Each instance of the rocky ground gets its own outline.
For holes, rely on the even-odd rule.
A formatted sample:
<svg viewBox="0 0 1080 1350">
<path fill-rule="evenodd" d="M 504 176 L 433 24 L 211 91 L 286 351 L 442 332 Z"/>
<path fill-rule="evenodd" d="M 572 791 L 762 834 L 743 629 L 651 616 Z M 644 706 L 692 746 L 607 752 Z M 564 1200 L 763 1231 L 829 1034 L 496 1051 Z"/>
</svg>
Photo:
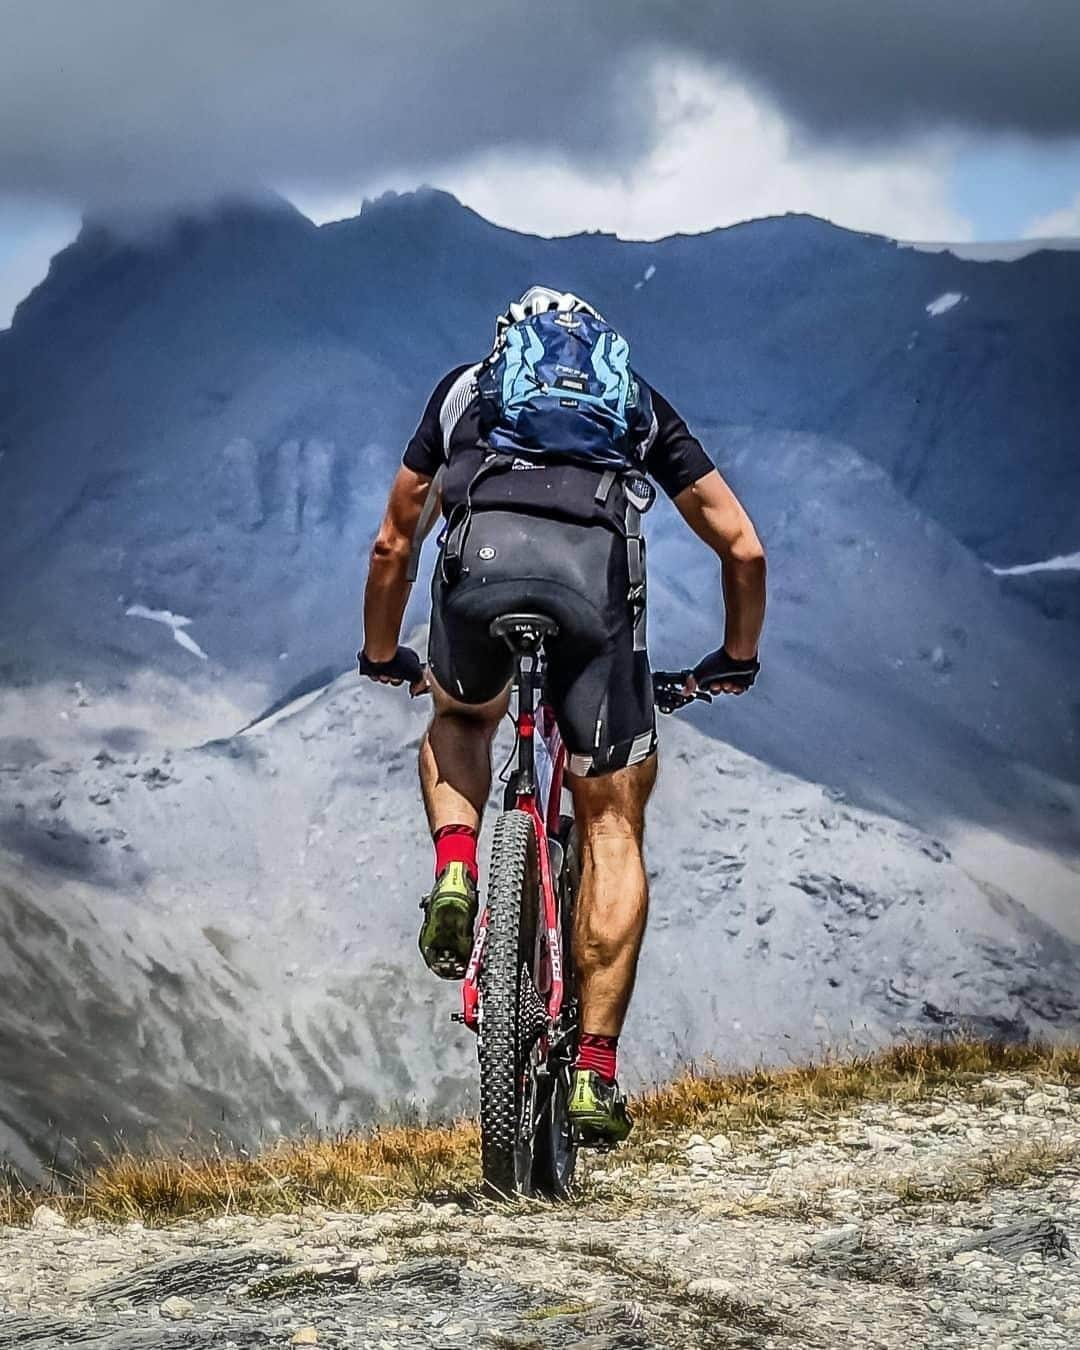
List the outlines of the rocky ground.
<svg viewBox="0 0 1080 1350">
<path fill-rule="evenodd" d="M 842 1116 L 814 1115 L 726 1135 L 653 1136 L 586 1169 L 579 1200 L 563 1207 L 498 1207 L 459 1195 L 365 1215 L 318 1210 L 258 1219 L 237 1214 L 162 1228 L 67 1221 L 52 1208 L 38 1208 L 30 1227 L 0 1229 L 0 1347 L 94 1346 L 101 1350 L 184 1350 L 188 1347 L 345 1346 L 378 1350 L 475 1345 L 533 1350 L 616 1350 L 652 1347 L 980 1347 L 1076 1346 L 1080 1335 L 1080 1147 L 1080 1089 L 998 1075 L 909 1103 L 858 1105 Z"/>
</svg>

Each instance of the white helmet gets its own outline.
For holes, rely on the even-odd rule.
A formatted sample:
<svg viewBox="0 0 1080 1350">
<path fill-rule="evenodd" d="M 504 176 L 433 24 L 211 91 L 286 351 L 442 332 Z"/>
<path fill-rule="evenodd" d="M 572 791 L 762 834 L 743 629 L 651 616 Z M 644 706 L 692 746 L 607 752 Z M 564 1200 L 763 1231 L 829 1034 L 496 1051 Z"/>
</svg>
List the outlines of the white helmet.
<svg viewBox="0 0 1080 1350">
<path fill-rule="evenodd" d="M 602 315 L 590 304 L 572 293 L 560 292 L 548 287 L 534 285 L 527 290 L 518 301 L 510 303 L 506 312 L 498 316 L 496 323 L 496 347 L 501 345 L 506 329 L 515 323 L 542 313 L 553 311 L 565 313 L 585 312 L 602 321 Z"/>
</svg>

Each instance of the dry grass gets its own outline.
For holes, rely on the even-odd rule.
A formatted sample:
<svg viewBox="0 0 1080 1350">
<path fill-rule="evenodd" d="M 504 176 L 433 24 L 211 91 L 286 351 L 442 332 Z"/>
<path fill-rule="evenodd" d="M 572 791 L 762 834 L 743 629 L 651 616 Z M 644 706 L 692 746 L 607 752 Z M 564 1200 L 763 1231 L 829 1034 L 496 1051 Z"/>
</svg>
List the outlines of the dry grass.
<svg viewBox="0 0 1080 1350">
<path fill-rule="evenodd" d="M 404 1126 L 282 1141 L 254 1155 L 217 1149 L 189 1154 L 158 1151 L 139 1155 L 125 1150 L 74 1178 L 62 1178 L 50 1190 L 29 1190 L 11 1182 L 0 1184 L 0 1223 L 25 1223 L 37 1205 L 47 1203 L 73 1218 L 89 1216 L 109 1221 L 139 1220 L 151 1224 L 230 1213 L 263 1214 L 298 1211 L 313 1204 L 341 1210 L 371 1211 L 452 1188 L 479 1185 L 479 1129 L 474 1121 L 439 1126 Z"/>
<path fill-rule="evenodd" d="M 1080 1162 L 1080 1147 L 1074 1144 L 1057 1144 L 1037 1141 L 957 1161 L 943 1173 L 933 1175 L 892 1173 L 874 1178 L 874 1189 L 894 1196 L 901 1206 L 910 1207 L 939 1204 L 952 1207 L 959 1203 L 981 1201 L 991 1189 L 1017 1189 L 1029 1181 L 1038 1181 L 1066 1172 L 1073 1173 Z M 731 1217 L 782 1219 L 802 1223 L 848 1215 L 848 1205 L 837 1206 L 832 1196 L 839 1178 L 827 1177 L 823 1184 L 792 1192 L 762 1192 L 732 1199 L 716 1212 Z M 871 1199 L 869 1208 L 872 1213 L 876 1207 Z"/>
<path fill-rule="evenodd" d="M 730 1074 L 690 1070 L 672 1083 L 656 1089 L 637 1100 L 637 1115 L 644 1128 L 635 1136 L 642 1145 L 652 1135 L 709 1127 L 736 1131 L 753 1130 L 787 1121 L 831 1117 L 866 1102 L 909 1103 L 948 1091 L 969 1092 L 987 1075 L 1021 1075 L 1035 1080 L 1080 1085 L 1080 1046 L 1008 1045 L 982 1041 L 947 1041 L 903 1044 L 871 1055 L 823 1060 L 786 1069 L 762 1069 Z"/>
<path fill-rule="evenodd" d="M 479 1186 L 479 1134 L 476 1122 L 464 1121 L 442 1126 L 401 1126 L 340 1135 L 283 1141 L 254 1155 L 220 1151 L 118 1153 L 74 1178 L 59 1178 L 53 1188 L 30 1190 L 0 1178 L 0 1223 L 25 1224 L 38 1204 L 49 1203 L 74 1219 L 87 1216 L 108 1220 L 138 1219 L 151 1224 L 230 1213 L 259 1214 L 294 1212 L 315 1204 L 335 1209 L 368 1211 L 446 1192 L 458 1194 Z M 798 1067 L 731 1074 L 689 1071 L 672 1084 L 641 1096 L 634 1105 L 639 1143 L 688 1129 L 750 1130 L 783 1121 L 825 1119 L 867 1101 L 907 1103 L 949 1090 L 968 1091 L 988 1074 L 1011 1074 L 1080 1085 L 1080 1047 L 1007 1046 L 984 1042 L 944 1042 L 899 1046 L 875 1055 L 825 1061 Z"/>
<path fill-rule="evenodd" d="M 908 1205 L 961 1202 L 979 1199 L 991 1189 L 1019 1187 L 1029 1180 L 1051 1176 L 1080 1162 L 1080 1150 L 1074 1145 L 1059 1145 L 1040 1141 L 1016 1146 L 1000 1153 L 977 1158 L 953 1169 L 941 1177 L 927 1182 L 914 1176 L 898 1179 L 893 1188 L 901 1203 Z"/>
</svg>

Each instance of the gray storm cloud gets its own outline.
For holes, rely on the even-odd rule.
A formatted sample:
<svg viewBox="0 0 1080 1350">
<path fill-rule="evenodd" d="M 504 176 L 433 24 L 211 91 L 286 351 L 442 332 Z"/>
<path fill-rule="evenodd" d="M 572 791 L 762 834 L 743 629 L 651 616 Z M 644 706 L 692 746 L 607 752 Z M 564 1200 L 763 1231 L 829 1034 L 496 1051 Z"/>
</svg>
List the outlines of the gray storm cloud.
<svg viewBox="0 0 1080 1350">
<path fill-rule="evenodd" d="M 0 0 L 0 192 L 50 197 L 83 206 L 186 196 L 260 182 L 357 183 L 403 167 L 421 170 L 482 150 L 560 151 L 580 161 L 630 162 L 648 148 L 656 121 L 655 84 L 644 77 L 657 63 L 684 55 L 706 62 L 768 95 L 807 136 L 834 142 L 896 139 L 943 127 L 1019 132 L 1045 138 L 1080 134 L 1080 7 L 1075 0 L 629 0 L 461 0 L 287 0 Z"/>
</svg>

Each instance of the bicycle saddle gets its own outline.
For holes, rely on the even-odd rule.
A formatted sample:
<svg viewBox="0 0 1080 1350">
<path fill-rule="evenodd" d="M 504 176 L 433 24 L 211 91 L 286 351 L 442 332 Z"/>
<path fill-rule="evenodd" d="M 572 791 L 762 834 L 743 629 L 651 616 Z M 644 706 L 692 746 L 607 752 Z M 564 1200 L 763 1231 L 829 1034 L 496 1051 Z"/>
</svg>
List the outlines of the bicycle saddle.
<svg viewBox="0 0 1080 1350">
<path fill-rule="evenodd" d="M 501 637 L 514 649 L 523 648 L 527 650 L 533 648 L 543 639 L 558 633 L 558 624 L 547 616 L 529 612 L 519 612 L 501 616 L 493 620 L 489 627 L 489 633 L 495 637 Z"/>
</svg>

